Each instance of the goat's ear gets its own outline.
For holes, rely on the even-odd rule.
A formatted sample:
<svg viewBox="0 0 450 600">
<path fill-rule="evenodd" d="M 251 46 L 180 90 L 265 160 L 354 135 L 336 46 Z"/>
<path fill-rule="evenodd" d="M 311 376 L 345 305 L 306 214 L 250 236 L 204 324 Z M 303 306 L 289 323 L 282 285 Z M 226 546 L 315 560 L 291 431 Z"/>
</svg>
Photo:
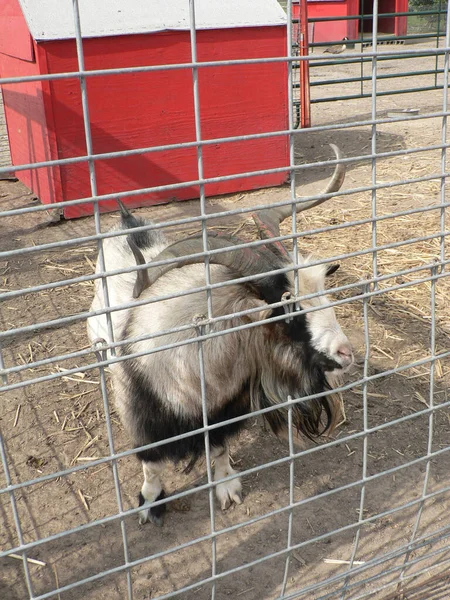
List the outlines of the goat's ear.
<svg viewBox="0 0 450 600">
<path fill-rule="evenodd" d="M 340 267 L 340 264 L 336 263 L 337 264 L 332 264 L 327 266 L 325 275 L 326 277 L 330 276 L 336 272 Z"/>
</svg>

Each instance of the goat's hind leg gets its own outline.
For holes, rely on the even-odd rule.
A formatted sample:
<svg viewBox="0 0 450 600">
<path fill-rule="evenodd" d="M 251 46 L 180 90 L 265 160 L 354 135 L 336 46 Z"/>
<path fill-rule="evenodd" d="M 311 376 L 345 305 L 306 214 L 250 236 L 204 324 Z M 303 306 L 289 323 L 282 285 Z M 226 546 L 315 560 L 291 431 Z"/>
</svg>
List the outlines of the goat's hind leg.
<svg viewBox="0 0 450 600">
<path fill-rule="evenodd" d="M 241 504 L 242 500 L 241 483 L 239 477 L 216 485 L 216 495 L 220 503 L 222 510 L 228 509 L 232 503 Z M 214 461 L 214 480 L 216 481 L 237 473 L 230 465 L 228 444 L 224 446 L 211 448 L 211 457 Z"/>
<path fill-rule="evenodd" d="M 160 462 L 144 461 L 141 458 L 144 476 L 144 482 L 139 497 L 139 507 L 165 498 L 165 493 L 161 486 L 160 475 L 164 465 Z M 158 526 L 163 526 L 163 515 L 166 509 L 166 504 L 161 504 L 154 507 L 147 507 L 142 509 L 139 513 L 139 522 L 141 525 L 151 521 Z"/>
</svg>

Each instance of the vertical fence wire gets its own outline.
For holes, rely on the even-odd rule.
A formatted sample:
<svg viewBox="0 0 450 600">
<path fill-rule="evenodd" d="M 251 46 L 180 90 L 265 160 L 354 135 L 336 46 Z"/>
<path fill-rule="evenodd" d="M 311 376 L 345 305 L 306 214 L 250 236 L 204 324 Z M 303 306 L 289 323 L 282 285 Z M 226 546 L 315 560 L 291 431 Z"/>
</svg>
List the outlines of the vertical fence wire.
<svg viewBox="0 0 450 600">
<path fill-rule="evenodd" d="M 202 136 L 200 102 L 199 79 L 199 71 L 196 66 L 197 60 L 196 10 L 195 9 L 195 0 L 189 0 L 190 45 L 191 49 L 191 60 L 193 64 L 192 73 L 194 108 L 194 118 L 195 124 L 196 142 L 202 142 Z M 204 184 L 200 184 L 199 189 L 199 200 L 200 212 L 202 219 L 201 223 L 202 233 L 203 249 L 206 253 L 208 249 L 208 238 L 207 223 L 204 217 L 206 213 L 206 203 L 205 188 Z M 204 176 L 203 150 L 201 145 L 197 145 L 197 162 L 198 176 L 201 181 Z M 206 286 L 210 286 L 210 260 L 208 255 L 205 255 L 204 261 Z M 212 317 L 212 299 L 211 290 L 207 288 L 207 296 L 208 318 Z"/>
<path fill-rule="evenodd" d="M 197 57 L 196 14 L 195 0 L 189 0 L 189 15 L 191 58 L 193 64 L 192 73 L 194 104 L 194 113 L 196 141 L 201 142 L 202 138 L 199 81 L 199 71 L 196 67 Z M 202 341 L 198 341 L 198 348 L 203 426 L 208 426 L 208 403 L 205 373 L 205 367 Z M 200 191 L 199 203 L 200 207 L 203 249 L 206 253 L 208 249 L 208 238 L 207 223 L 204 217 L 206 213 L 206 200 L 204 184 L 200 184 Z M 210 263 L 209 256 L 205 255 L 204 260 L 207 301 L 208 320 L 212 318 L 213 312 L 212 296 L 210 287 Z M 209 430 L 204 432 L 205 453 L 208 484 L 213 480 L 211 464 L 211 451 Z M 211 534 L 215 533 L 215 521 L 214 490 L 211 486 L 208 492 L 209 499 L 210 527 Z M 214 536 L 211 541 L 211 570 L 212 578 L 217 574 L 217 543 Z M 203 180 L 204 174 L 203 152 L 202 146 L 198 145 L 197 150 L 198 177 Z M 216 586 L 215 580 L 211 588 L 211 600 L 215 600 Z M 200 336 L 204 330 L 204 326 L 200 325 L 197 329 Z M 203 314 L 198 318 L 204 318 Z"/>
<path fill-rule="evenodd" d="M 10 503 L 14 521 L 17 536 L 20 546 L 24 546 L 24 540 L 21 522 L 14 490 L 10 490 L 9 493 Z M 7 454 L 1 429 L 0 430 L 0 449 L 1 459 L 3 467 L 6 486 L 7 489 L 11 484 L 11 478 L 8 463 Z M 32 579 L 28 563 L 27 552 L 25 549 L 21 551 L 22 557 L 22 564 L 29 596 L 30 600 L 31 600 L 35 597 L 33 590 Z"/>
<path fill-rule="evenodd" d="M 431 326 L 430 337 L 430 352 L 431 360 L 435 358 L 436 352 L 436 274 L 444 269 L 445 254 L 445 238 L 442 234 L 440 241 L 440 262 L 431 268 L 432 275 L 430 295 Z M 422 493 L 422 501 L 418 507 L 416 518 L 410 539 L 409 547 L 404 559 L 404 569 L 400 572 L 399 590 L 404 580 L 407 566 L 420 525 L 425 504 L 425 497 L 427 493 L 431 468 L 431 458 L 426 464 Z M 450 35 L 450 11 L 447 12 L 446 26 L 444 70 L 443 112 L 447 110 L 448 104 L 448 79 Z M 430 363 L 429 404 L 430 408 L 434 408 L 434 400 L 436 365 L 435 360 Z M 428 419 L 428 431 L 427 454 L 428 458 L 432 453 L 433 437 L 435 422 L 434 413 L 431 412 Z M 441 141 L 444 146 L 446 142 L 447 134 L 447 118 L 445 114 L 442 119 L 441 132 Z M 440 177 L 440 201 L 442 205 L 445 201 L 445 193 L 446 177 Z M 445 234 L 445 210 L 443 206 L 440 211 L 440 233 Z M 441 152 L 441 170 L 445 169 L 447 152 L 443 145 Z"/>
<path fill-rule="evenodd" d="M 341 600 L 345 600 L 348 589 L 352 569 L 358 552 L 361 534 L 362 523 L 364 520 L 364 516 L 366 496 L 366 488 L 365 481 L 367 477 L 368 445 L 368 434 L 369 424 L 368 419 L 369 415 L 368 410 L 368 385 L 366 379 L 369 373 L 369 364 L 371 347 L 368 308 L 368 299 L 366 296 L 363 300 L 364 345 L 365 349 L 363 371 L 363 376 L 364 382 L 362 386 L 363 398 L 363 430 L 365 434 L 363 437 L 362 460 L 362 482 L 358 515 L 358 523 L 360 524 L 356 532 L 347 576 L 344 582 L 341 596 Z M 365 289 L 365 293 L 369 292 L 369 288 L 366 284 Z"/>
<path fill-rule="evenodd" d="M 378 0 L 373 0 L 372 16 L 373 30 L 372 34 L 373 42 L 373 50 L 374 54 L 371 61 L 372 71 L 372 77 L 371 82 L 372 86 L 371 95 L 371 118 L 373 122 L 371 130 L 371 150 L 373 155 L 371 172 L 372 178 L 372 186 L 377 186 L 377 161 L 376 157 L 377 141 L 377 126 L 375 122 L 377 114 L 377 62 L 378 40 Z M 376 249 L 377 243 L 377 223 L 375 219 L 377 214 L 377 192 L 376 187 L 373 187 L 371 203 L 372 205 L 372 218 L 374 219 L 372 223 L 372 247 Z M 372 264 L 373 276 L 375 279 L 378 275 L 377 252 L 375 249 L 373 252 Z M 374 287 L 377 288 L 377 283 L 375 282 Z"/>
<path fill-rule="evenodd" d="M 401 571 L 399 579 L 399 591 L 402 584 L 407 567 L 419 529 L 426 500 L 425 499 L 428 492 L 428 488 L 431 469 L 431 457 L 433 449 L 433 444 L 435 421 L 435 416 L 434 412 L 430 412 L 428 419 L 427 459 L 426 464 L 422 490 L 421 501 L 418 507 L 415 521 L 410 538 L 408 549 L 404 558 L 404 569 Z M 439 270 L 438 263 L 431 268 L 430 308 L 431 314 L 430 339 L 430 358 L 431 360 L 429 370 L 429 406 L 432 410 L 435 405 L 435 384 L 436 362 L 436 276 Z"/>
<path fill-rule="evenodd" d="M 3 347 L 1 341 L 0 344 L 0 371 L 2 372 L 1 376 L 3 385 L 7 385 L 8 383 L 8 379 L 7 374 L 4 373 L 5 367 L 5 365 L 3 355 Z"/>
<path fill-rule="evenodd" d="M 365 24 L 364 15 L 364 1 L 360 1 L 360 16 L 359 20 L 360 24 L 361 48 L 360 67 L 360 94 L 363 98 L 364 90 L 364 74 L 365 74 L 363 53 L 364 49 L 364 22 Z"/>
<path fill-rule="evenodd" d="M 288 515 L 287 548 L 289 551 L 292 543 L 294 488 L 295 467 L 294 462 L 293 429 L 292 406 L 288 407 L 288 435 L 289 451 L 291 458 L 289 465 L 289 496 L 290 510 Z M 288 75 L 288 123 L 289 131 L 293 131 L 293 64 L 291 60 L 287 63 Z M 292 234 L 297 233 L 296 208 L 296 172 L 291 168 L 289 173 L 290 181 L 290 191 L 292 204 L 291 221 Z M 292 0 L 288 0 L 286 8 L 287 16 L 287 57 L 292 58 Z M 282 599 L 285 595 L 288 579 L 291 556 L 290 552 L 286 555 L 283 579 L 281 586 L 280 599 Z M 289 138 L 289 161 L 290 167 L 295 166 L 295 137 L 291 132 Z M 293 239 L 293 252 L 294 264 L 298 265 L 299 256 L 297 238 Z M 294 293 L 297 299 L 299 295 L 299 283 L 298 270 L 294 270 Z M 302 35 L 302 29 L 299 22 L 298 26 L 299 36 L 299 49 L 303 44 Z M 304 107 L 300 105 L 300 112 L 303 113 Z M 296 300 L 295 306 L 298 310 L 299 305 Z M 290 395 L 287 400 L 292 401 Z"/>
<path fill-rule="evenodd" d="M 288 515 L 288 522 L 287 543 L 286 547 L 288 551 L 286 555 L 285 565 L 283 578 L 279 600 L 283 600 L 285 596 L 288 579 L 291 556 L 293 521 L 294 490 L 295 472 L 295 453 L 293 439 L 293 432 L 294 428 L 291 401 L 292 403 L 292 397 L 288 395 L 288 400 L 290 404 L 288 407 L 288 434 L 289 454 L 290 458 L 289 465 L 289 505 L 290 509 Z"/>
<path fill-rule="evenodd" d="M 446 20 L 445 50 L 444 61 L 443 86 L 442 106 L 443 112 L 448 113 L 448 107 L 449 70 L 450 25 L 450 11 L 447 11 Z M 441 141 L 442 145 L 441 156 L 441 173 L 445 174 L 447 159 L 447 149 L 445 145 L 447 142 L 447 130 L 448 118 L 445 113 L 442 119 L 442 132 Z M 446 198 L 446 179 L 443 174 L 440 181 L 440 202 L 444 205 Z M 441 270 L 445 269 L 444 264 L 446 254 L 445 249 L 445 239 L 443 235 L 441 238 L 440 250 Z M 445 232 L 446 216 L 446 209 L 442 206 L 440 214 L 440 226 L 441 232 Z"/>
<path fill-rule="evenodd" d="M 203 426 L 207 428 L 208 422 L 208 403 L 206 383 L 205 366 L 203 347 L 203 342 L 199 339 L 198 346 L 199 370 L 201 391 L 202 411 Z M 216 530 L 215 521 L 214 492 L 214 488 L 210 487 L 208 491 L 209 501 L 210 523 L 210 532 L 213 537 L 211 539 L 211 577 L 215 578 L 217 571 L 217 541 L 214 535 Z M 211 463 L 211 450 L 209 430 L 205 430 L 204 436 L 207 477 L 209 485 L 213 482 L 213 477 Z M 203 315 L 197 317 L 196 329 L 199 336 L 203 336 L 206 326 L 202 323 Z M 216 582 L 214 579 L 211 585 L 211 600 L 215 600 L 216 590 Z M 224 450 L 228 453 L 228 446 Z"/>
<path fill-rule="evenodd" d="M 87 84 L 86 78 L 82 74 L 85 70 L 84 53 L 79 6 L 79 0 L 72 0 L 75 31 L 75 36 L 81 93 L 83 119 L 87 152 L 88 156 L 92 156 L 93 148 Z M 102 400 L 104 408 L 110 455 L 114 454 L 113 438 L 106 382 L 101 368 L 100 372 Z M 113 477 L 119 514 L 123 511 L 117 464 L 112 462 Z M 97 196 L 97 181 L 94 161 L 90 158 L 88 163 L 91 191 L 93 197 Z M 129 563 L 129 550 L 125 523 L 122 519 L 120 524 L 125 565 Z M 101 274 L 105 274 L 106 270 L 102 239 L 98 239 L 98 257 Z M 101 233 L 100 208 L 98 202 L 94 202 L 94 219 L 96 235 Z M 107 279 L 102 277 L 102 290 L 105 308 L 110 307 Z M 128 600 L 133 600 L 133 587 L 130 569 L 126 569 L 127 590 Z M 114 340 L 111 313 L 106 313 L 108 335 L 112 343 Z M 113 348 L 111 354 L 115 356 L 115 349 Z"/>
<path fill-rule="evenodd" d="M 102 397 L 105 416 L 105 421 L 107 432 L 109 453 L 112 459 L 111 464 L 118 511 L 118 515 L 123 515 L 123 506 L 118 467 L 116 458 L 114 460 L 115 450 L 111 419 L 109 407 L 109 401 L 105 371 L 104 366 L 99 366 L 101 395 Z M 124 565 L 127 566 L 129 562 L 129 547 L 125 523 L 123 517 L 120 521 L 124 556 Z M 131 569 L 127 567 L 126 571 L 127 587 L 128 596 L 129 600 L 133 600 L 133 587 Z M 100 348 L 97 351 L 99 362 L 106 360 L 106 350 L 102 352 Z"/>
<path fill-rule="evenodd" d="M 372 10 L 372 42 L 374 55 L 371 62 L 372 67 L 371 116 L 373 123 L 371 130 L 371 154 L 376 155 L 377 143 L 377 126 L 375 122 L 377 115 L 377 62 L 378 40 L 378 0 L 374 0 Z M 370 340 L 368 314 L 367 298 L 363 298 L 364 339 L 365 346 L 364 369 L 364 378 L 367 378 L 370 353 Z M 344 583 L 340 600 L 345 600 L 350 577 L 350 573 L 357 555 L 361 534 L 361 525 L 356 532 L 348 570 L 349 574 Z M 372 249 L 377 247 L 377 224 L 375 220 L 377 215 L 377 191 L 375 187 L 372 190 L 372 200 L 371 204 L 372 216 Z M 362 385 L 363 397 L 363 427 L 365 433 L 368 429 L 368 415 L 367 382 Z M 366 480 L 367 474 L 368 437 L 366 433 L 363 439 L 362 481 Z M 359 524 L 364 518 L 364 514 L 366 495 L 366 487 L 364 483 L 361 488 L 358 518 Z M 373 288 L 377 289 L 378 268 L 377 263 L 377 251 L 374 250 L 372 256 L 372 266 L 374 281 Z M 372 185 L 376 186 L 377 180 L 377 159 L 374 155 L 371 167 Z"/>
<path fill-rule="evenodd" d="M 440 48 L 440 38 L 441 20 L 442 4 L 442 0 L 439 0 L 438 9 L 437 21 L 436 44 L 436 48 Z M 438 78 L 439 60 L 439 56 L 440 55 L 436 54 L 435 61 L 435 86 L 438 87 Z M 445 40 L 445 46 L 447 46 L 447 40 Z M 445 85 L 444 88 L 445 90 Z"/>
<path fill-rule="evenodd" d="M 291 60 L 287 62 L 288 79 L 287 83 L 288 87 L 288 126 L 290 133 L 288 138 L 289 144 L 289 165 L 291 168 L 289 172 L 290 184 L 290 193 L 292 204 L 291 225 L 293 234 L 297 234 L 296 207 L 296 173 L 293 168 L 295 165 L 295 142 L 296 138 L 293 133 L 293 87 L 294 83 L 293 78 L 293 70 L 294 64 Z M 287 14 L 287 45 L 286 54 L 288 58 L 292 58 L 292 0 L 288 0 L 286 8 Z M 293 240 L 293 250 L 294 264 L 298 266 L 298 241 L 295 237 Z M 294 292 L 297 298 L 299 294 L 298 270 L 294 270 Z M 299 48 L 303 42 L 301 38 L 302 34 L 302 30 L 298 22 L 299 38 L 298 36 Z M 304 107 L 300 105 L 300 111 L 303 111 Z"/>
<path fill-rule="evenodd" d="M 75 37 L 82 105 L 83 124 L 84 126 L 87 155 L 90 157 L 94 154 L 93 149 L 89 106 L 86 76 L 84 76 L 85 66 L 82 34 L 79 7 L 79 0 L 72 0 L 73 13 L 75 30 Z M 93 198 L 98 194 L 95 166 L 95 162 L 90 158 L 87 161 L 88 166 L 91 191 Z M 100 272 L 105 276 L 106 272 L 103 243 L 100 238 L 97 243 Z M 101 233 L 100 211 L 98 202 L 93 202 L 95 230 L 96 234 Z M 102 290 L 105 307 L 110 307 L 107 279 L 103 276 L 102 281 Z M 110 342 L 114 341 L 113 327 L 110 313 L 106 313 L 107 329 Z M 111 352 L 115 355 L 114 347 Z"/>
</svg>

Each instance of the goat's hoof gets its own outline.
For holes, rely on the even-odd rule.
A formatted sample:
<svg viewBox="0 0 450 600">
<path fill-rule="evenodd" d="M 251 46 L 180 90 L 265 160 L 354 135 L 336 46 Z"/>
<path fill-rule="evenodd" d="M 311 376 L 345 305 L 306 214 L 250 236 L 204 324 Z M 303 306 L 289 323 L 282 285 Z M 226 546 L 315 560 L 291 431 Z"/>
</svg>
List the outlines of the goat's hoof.
<svg viewBox="0 0 450 600">
<path fill-rule="evenodd" d="M 153 514 L 150 509 L 146 509 L 139 512 L 139 525 L 143 525 L 149 522 L 151 522 L 157 526 L 162 527 L 164 523 L 164 519 L 162 515 L 158 516 Z"/>
<path fill-rule="evenodd" d="M 146 509 L 139 512 L 139 525 L 143 525 L 147 523 L 150 519 L 150 510 L 148 509 Z"/>
<path fill-rule="evenodd" d="M 162 527 L 164 523 L 164 513 L 166 510 L 166 504 L 162 504 L 154 507 L 145 508 L 139 512 L 139 524 L 142 525 L 150 521 L 159 527 Z M 147 505 L 151 503 L 146 501 L 141 492 L 139 495 L 139 506 Z M 154 498 L 153 502 L 155 502 L 165 498 L 165 493 L 163 489 L 155 500 Z"/>
<path fill-rule="evenodd" d="M 233 480 L 217 485 L 217 489 L 216 494 L 219 501 L 222 510 L 227 510 L 233 503 L 238 504 L 242 503 L 242 489 L 241 483 L 239 479 L 233 479 Z"/>
<path fill-rule="evenodd" d="M 152 513 L 150 510 L 149 519 L 150 521 L 158 527 L 162 527 L 164 523 L 164 516 L 162 515 L 158 516 L 153 514 Z"/>
</svg>

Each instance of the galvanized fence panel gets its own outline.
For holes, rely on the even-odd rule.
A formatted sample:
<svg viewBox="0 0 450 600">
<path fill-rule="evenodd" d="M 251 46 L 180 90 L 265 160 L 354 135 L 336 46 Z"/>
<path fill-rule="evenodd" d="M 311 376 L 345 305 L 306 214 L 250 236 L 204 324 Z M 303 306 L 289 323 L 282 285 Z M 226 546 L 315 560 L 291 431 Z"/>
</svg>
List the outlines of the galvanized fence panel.
<svg viewBox="0 0 450 600">
<path fill-rule="evenodd" d="M 437 0 L 430 2 L 422 2 L 410 3 L 407 12 L 390 12 L 380 11 L 376 20 L 373 14 L 364 14 L 364 2 L 360 3 L 360 11 L 359 15 L 338 16 L 308 17 L 308 22 L 311 32 L 309 43 L 311 53 L 322 53 L 327 47 L 342 44 L 342 40 L 319 42 L 314 39 L 314 26 L 318 24 L 342 22 L 347 23 L 358 22 L 358 37 L 346 41 L 347 51 L 345 55 L 329 55 L 327 60 L 310 63 L 311 73 L 311 104 L 316 104 L 361 98 L 372 98 L 371 57 L 364 57 L 364 51 L 371 49 L 375 39 L 377 45 L 394 45 L 398 51 L 377 57 L 379 62 L 385 70 L 393 70 L 393 73 L 379 73 L 377 79 L 381 84 L 376 96 L 386 96 L 443 89 L 442 79 L 444 72 L 443 58 L 440 54 L 429 55 L 425 50 L 429 48 L 441 48 L 445 38 L 445 25 L 447 13 L 447 3 Z M 405 18 L 407 30 L 405 34 L 383 34 L 376 31 L 379 20 L 388 18 Z M 413 44 L 418 44 L 424 51 L 413 56 L 403 50 Z M 336 92 L 343 83 L 347 84 L 348 93 Z M 371 23 L 370 32 L 364 32 L 364 23 Z M 300 112 L 300 99 L 294 108 Z M 295 82 L 295 88 L 300 87 L 300 82 Z M 298 24 L 299 19 L 294 19 L 294 24 Z M 418 57 L 422 59 L 421 64 L 417 62 Z M 298 43 L 294 38 L 294 46 Z"/>
<path fill-rule="evenodd" d="M 404 47 L 404 51 L 380 45 L 376 29 L 379 2 L 375 0 L 373 45 L 338 59 L 371 66 L 364 80 L 370 91 L 334 97 L 343 101 L 370 98 L 367 113 L 343 108 L 347 116 L 314 124 L 307 132 L 296 128 L 294 104 L 295 64 L 307 60 L 312 68 L 337 64 L 315 53 L 307 57 L 296 56 L 292 49 L 292 23 L 288 19 L 286 56 L 270 59 L 220 61 L 220 65 L 287 63 L 288 128 L 283 131 L 209 139 L 203 139 L 198 72 L 218 63 L 197 60 L 195 0 L 189 1 L 191 63 L 86 71 L 78 0 L 72 0 L 79 71 L 46 76 L 2 78 L 0 84 L 75 77 L 80 84 L 87 154 L 82 156 L 14 166 L 14 172 L 66 164 L 88 163 L 92 196 L 60 203 L 60 207 L 92 203 L 95 209 L 89 232 L 70 223 L 67 236 L 47 234 L 54 229 L 42 229 L 36 244 L 23 246 L 19 230 L 15 247 L 0 251 L 2 270 L 3 330 L 0 334 L 3 411 L 0 444 L 2 471 L 0 479 L 5 542 L 0 554 L 8 578 L 13 561 L 20 561 L 23 573 L 14 579 L 15 590 L 5 581 L 5 598 L 131 598 L 213 598 L 238 597 L 343 599 L 421 597 L 431 598 L 448 576 L 448 511 L 449 481 L 438 477 L 433 466 L 449 464 L 444 419 L 448 417 L 447 373 L 450 355 L 442 293 L 448 277 L 446 199 L 447 161 L 448 72 L 450 44 L 450 21 L 446 15 L 445 39 L 435 48 Z M 247 319 L 222 332 L 213 328 L 225 318 L 215 316 L 211 293 L 217 288 L 259 278 L 253 275 L 219 284 L 210 282 L 210 260 L 218 251 L 208 249 L 208 238 L 218 217 L 226 224 L 269 205 L 292 206 L 291 226 L 272 241 L 292 241 L 294 266 L 275 272 L 294 272 L 296 303 L 325 295 L 324 291 L 301 295 L 299 287 L 299 251 L 317 244 L 318 255 L 325 235 L 337 242 L 327 246 L 327 256 L 309 264 L 325 264 L 348 260 L 361 264 L 359 278 L 344 278 L 330 292 L 329 308 L 352 309 L 361 344 L 360 367 L 337 389 L 346 399 L 352 393 L 361 400 L 357 408 L 329 439 L 297 448 L 292 426 L 283 452 L 263 432 L 256 433 L 243 453 L 260 455 L 244 461 L 244 469 L 222 481 L 242 476 L 253 485 L 245 513 L 231 512 L 225 524 L 213 498 L 216 485 L 210 466 L 209 433 L 225 425 L 286 407 L 291 426 L 293 405 L 319 397 L 285 398 L 283 403 L 220 423 L 209 424 L 203 342 L 262 325 Z M 153 352 L 170 351 L 187 344 L 199 355 L 203 427 L 168 441 L 204 434 L 207 477 L 153 505 L 194 500 L 206 493 L 205 514 L 185 512 L 181 519 L 169 518 L 161 539 L 149 525 L 136 529 L 138 508 L 125 494 L 140 485 L 131 460 L 137 451 L 166 445 L 167 439 L 135 450 L 123 445 L 108 383 L 108 367 L 141 354 L 137 351 L 124 357 L 114 351 L 129 341 L 115 340 L 93 351 L 85 339 L 63 337 L 68 328 L 94 314 L 106 314 L 110 338 L 114 340 L 111 314 L 116 311 L 180 296 L 206 291 L 208 314 L 186 341 L 162 342 Z M 195 226 L 201 230 L 205 275 L 204 286 L 186 292 L 110 305 L 102 241 L 124 233 L 106 231 L 99 206 L 102 201 L 194 185 L 199 187 L 198 212 L 193 216 L 171 215 L 150 229 Z M 175 78 L 179 68 L 191 70 L 196 138 L 185 143 L 96 154 L 93 150 L 87 81 L 102 75 L 170 70 Z M 242 173 L 206 178 L 202 151 L 207 145 L 285 135 L 289 145 L 289 164 L 247 174 L 287 172 L 291 180 L 271 202 L 269 198 L 213 211 L 204 191 L 207 183 L 242 178 Z M 66 439 L 53 433 L 29 450 L 29 471 L 17 464 L 12 449 L 22 411 L 31 416 L 27 428 L 38 427 L 40 403 L 55 381 L 86 381 L 87 374 L 94 379 L 98 416 L 103 411 L 104 456 L 83 456 L 98 440 L 79 418 L 94 396 L 68 413 L 61 424 L 56 396 L 54 418 L 63 433 L 81 430 L 87 439 L 69 464 L 62 462 Z M 299 231 L 295 213 L 299 181 L 338 162 L 319 154 L 313 162 L 297 151 L 314 147 L 314 136 L 345 139 L 353 151 L 342 160 L 354 176 L 361 163 L 371 164 L 362 182 L 348 177 L 346 188 L 335 195 L 344 202 L 326 223 Z M 101 159 L 133 156 L 177 147 L 196 148 L 197 180 L 124 192 L 98 194 L 95 164 Z M 382 61 L 418 58 L 440 59 L 439 84 L 417 88 L 434 94 L 422 113 L 387 116 L 381 103 Z M 9 261 L 25 261 L 50 251 L 70 253 L 60 279 L 29 285 L 24 277 L 17 286 L 9 281 Z M 370 317 L 389 318 L 395 292 L 406 301 L 395 312 L 406 320 L 394 322 L 386 335 L 411 327 L 412 337 L 403 344 L 414 346 L 415 335 L 428 341 L 403 364 L 388 347 L 381 348 Z M 398 128 L 439 122 L 439 136 L 431 141 L 387 149 L 379 135 L 391 126 Z M 419 423 L 404 452 L 394 448 L 400 459 L 375 468 L 382 456 L 372 456 L 372 439 L 391 440 L 398 428 Z M 65 288 L 74 300 L 66 314 L 48 313 L 31 323 L 22 315 L 45 294 Z M 77 303 L 78 286 L 87 285 L 100 278 L 106 307 L 93 313 Z M 44 213 L 49 207 L 35 204 L 1 210 L 1 226 L 10 236 L 20 218 Z M 420 376 L 421 382 L 400 411 L 391 397 L 380 414 L 378 409 L 394 376 L 403 377 L 408 395 Z M 399 159 L 418 165 L 427 151 L 437 157 L 439 168 L 424 168 L 407 176 L 383 168 Z M 66 526 L 64 489 L 78 497 L 88 516 L 72 526 Z M 90 257 L 88 273 L 74 269 L 77 251 L 88 254 L 87 247 L 98 251 L 100 272 L 94 275 Z M 298 492 L 302 471 L 320 456 L 325 456 L 306 485 Z M 267 475 L 277 500 L 258 502 L 255 488 L 264 488 Z M 51 443 L 58 457 L 49 468 L 35 454 Z M 397 238 L 386 236 L 386 223 L 395 229 L 408 219 L 412 229 Z M 193 329 L 191 324 L 155 334 L 143 333 L 139 339 L 152 339 Z M 401 249 L 410 255 L 390 270 L 385 258 Z M 301 540 L 296 523 L 306 514 L 315 517 Z M 415 200 L 414 190 L 435 183 L 427 202 Z M 334 527 L 324 529 L 320 522 L 331 506 L 336 510 Z M 337 453 L 359 457 L 353 468 L 345 470 Z M 414 313 L 407 301 L 420 288 L 423 302 Z M 405 188 L 413 203 L 396 208 L 396 196 Z M 94 476 L 95 497 L 84 494 L 81 483 Z M 366 147 L 351 140 L 357 128 L 366 131 Z M 292 315 L 319 312 L 323 307 L 302 308 L 293 304 Z M 374 353 L 388 357 L 390 366 L 373 367 Z M 252 239 L 233 248 L 259 248 L 265 241 Z M 365 198 L 360 214 L 351 214 L 356 195 Z M 113 496 L 116 508 L 103 511 L 101 498 Z M 24 356 L 13 347 L 16 340 L 28 344 L 29 356 Z M 438 223 L 427 230 L 421 226 L 430 215 L 438 215 Z M 405 491 L 404 485 L 413 468 L 417 482 Z M 73 550 L 79 535 L 85 541 L 85 553 Z M 341 469 L 347 475 L 334 486 L 331 476 Z M 33 522 L 49 511 L 52 524 Z M 49 331 L 54 345 L 38 353 L 39 344 L 47 344 Z M 140 267 L 108 271 L 109 275 L 145 269 Z M 381 497 L 374 492 L 384 487 L 397 493 Z M 370 543 L 383 531 L 384 539 L 377 548 Z M 175 532 L 170 523 L 176 520 L 186 526 Z M 111 481 L 96 477 L 103 470 L 111 474 Z M 284 315 L 267 318 L 267 324 L 286 319 Z M 27 445 L 27 430 L 23 431 L 19 443 Z M 444 514 L 427 510 L 442 504 Z M 261 309 L 232 314 L 238 318 Z M 0 167 L 0 174 L 12 171 L 9 165 Z M 418 251 L 428 243 L 429 253 Z M 98 508 L 90 515 L 90 502 Z M 411 73 L 400 72 L 400 81 Z M 261 448 L 270 447 L 270 458 Z"/>
</svg>

